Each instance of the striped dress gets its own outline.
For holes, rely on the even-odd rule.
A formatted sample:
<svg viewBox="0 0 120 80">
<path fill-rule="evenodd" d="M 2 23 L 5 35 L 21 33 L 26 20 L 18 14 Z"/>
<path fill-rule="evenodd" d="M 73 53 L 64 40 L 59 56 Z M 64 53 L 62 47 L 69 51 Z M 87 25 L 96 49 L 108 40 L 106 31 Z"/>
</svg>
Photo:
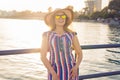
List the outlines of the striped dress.
<svg viewBox="0 0 120 80">
<path fill-rule="evenodd" d="M 67 32 L 60 36 L 55 32 L 53 31 L 50 31 L 43 33 L 47 35 L 49 39 L 48 38 L 49 46 L 50 56 L 49 60 L 53 68 L 57 74 L 59 76 L 60 80 L 78 80 L 78 76 L 74 79 L 70 79 L 70 72 L 71 68 L 75 65 L 75 61 L 74 57 L 72 53 L 72 39 L 75 34 L 75 32 Z M 51 73 L 48 72 L 48 80 L 52 80 L 52 76 Z"/>
</svg>

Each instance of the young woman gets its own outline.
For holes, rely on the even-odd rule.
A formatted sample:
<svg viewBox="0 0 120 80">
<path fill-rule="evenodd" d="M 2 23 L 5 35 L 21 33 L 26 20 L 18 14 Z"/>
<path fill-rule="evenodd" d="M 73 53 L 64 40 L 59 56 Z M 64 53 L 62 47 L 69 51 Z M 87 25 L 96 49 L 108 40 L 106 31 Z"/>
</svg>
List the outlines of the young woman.
<svg viewBox="0 0 120 80">
<path fill-rule="evenodd" d="M 66 8 L 64 9 L 59 9 L 52 12 L 46 15 L 45 19 L 45 23 L 51 28 L 51 30 L 43 33 L 43 37 L 41 49 L 41 59 L 46 68 L 47 68 L 48 72 L 48 80 L 78 80 L 78 69 L 82 59 L 82 52 L 78 39 L 76 35 L 76 32 L 74 32 L 67 27 L 72 23 L 73 19 L 73 13 L 72 9 Z M 74 48 L 76 55 L 76 61 L 72 53 L 72 49 Z M 50 52 L 50 56 L 49 61 L 46 56 L 47 56 L 48 51 Z"/>
</svg>

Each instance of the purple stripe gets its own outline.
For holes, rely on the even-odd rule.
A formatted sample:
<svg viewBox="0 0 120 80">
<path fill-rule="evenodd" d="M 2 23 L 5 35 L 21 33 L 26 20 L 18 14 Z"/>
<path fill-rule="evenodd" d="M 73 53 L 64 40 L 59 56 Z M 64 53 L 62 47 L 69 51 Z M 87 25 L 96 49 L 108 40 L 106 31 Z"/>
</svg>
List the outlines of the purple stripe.
<svg viewBox="0 0 120 80">
<path fill-rule="evenodd" d="M 68 72 L 68 80 L 70 76 L 70 71 L 71 67 L 69 66 L 70 64 L 70 59 L 68 53 L 69 55 L 69 48 L 68 50 L 69 47 L 67 41 L 66 44 L 66 54 L 67 60 Z M 66 38 L 66 40 L 67 40 L 67 39 Z"/>
<path fill-rule="evenodd" d="M 50 51 L 50 59 L 51 63 L 55 63 L 55 56 L 54 51 L 54 47 L 51 47 L 53 41 L 51 40 L 55 38 L 56 37 L 52 36 L 49 38 L 50 49 L 51 53 Z M 50 42 L 51 42 L 51 43 L 50 44 Z"/>
</svg>

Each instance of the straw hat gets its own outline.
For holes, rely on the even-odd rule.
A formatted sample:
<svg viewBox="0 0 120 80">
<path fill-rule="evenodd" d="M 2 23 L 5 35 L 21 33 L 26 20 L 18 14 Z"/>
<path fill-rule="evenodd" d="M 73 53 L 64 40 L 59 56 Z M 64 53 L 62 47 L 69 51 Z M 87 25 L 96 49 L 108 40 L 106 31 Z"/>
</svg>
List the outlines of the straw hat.
<svg viewBox="0 0 120 80">
<path fill-rule="evenodd" d="M 55 11 L 51 12 L 46 15 L 44 20 L 46 24 L 50 27 L 54 27 L 55 24 L 54 19 L 54 15 L 58 12 L 63 12 L 67 17 L 66 23 L 66 27 L 68 27 L 71 23 L 73 20 L 73 10 L 71 8 L 67 7 L 68 8 L 60 9 L 56 9 Z"/>
</svg>

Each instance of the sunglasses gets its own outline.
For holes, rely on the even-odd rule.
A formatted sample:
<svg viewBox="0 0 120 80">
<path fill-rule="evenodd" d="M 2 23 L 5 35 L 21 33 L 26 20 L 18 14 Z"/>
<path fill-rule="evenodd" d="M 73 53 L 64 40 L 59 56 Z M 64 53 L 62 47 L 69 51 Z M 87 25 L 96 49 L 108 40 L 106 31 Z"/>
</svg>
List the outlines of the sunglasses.
<svg viewBox="0 0 120 80">
<path fill-rule="evenodd" d="M 65 15 L 56 15 L 55 17 L 56 19 L 60 19 L 61 16 L 62 19 L 66 19 L 68 17 Z"/>
</svg>

